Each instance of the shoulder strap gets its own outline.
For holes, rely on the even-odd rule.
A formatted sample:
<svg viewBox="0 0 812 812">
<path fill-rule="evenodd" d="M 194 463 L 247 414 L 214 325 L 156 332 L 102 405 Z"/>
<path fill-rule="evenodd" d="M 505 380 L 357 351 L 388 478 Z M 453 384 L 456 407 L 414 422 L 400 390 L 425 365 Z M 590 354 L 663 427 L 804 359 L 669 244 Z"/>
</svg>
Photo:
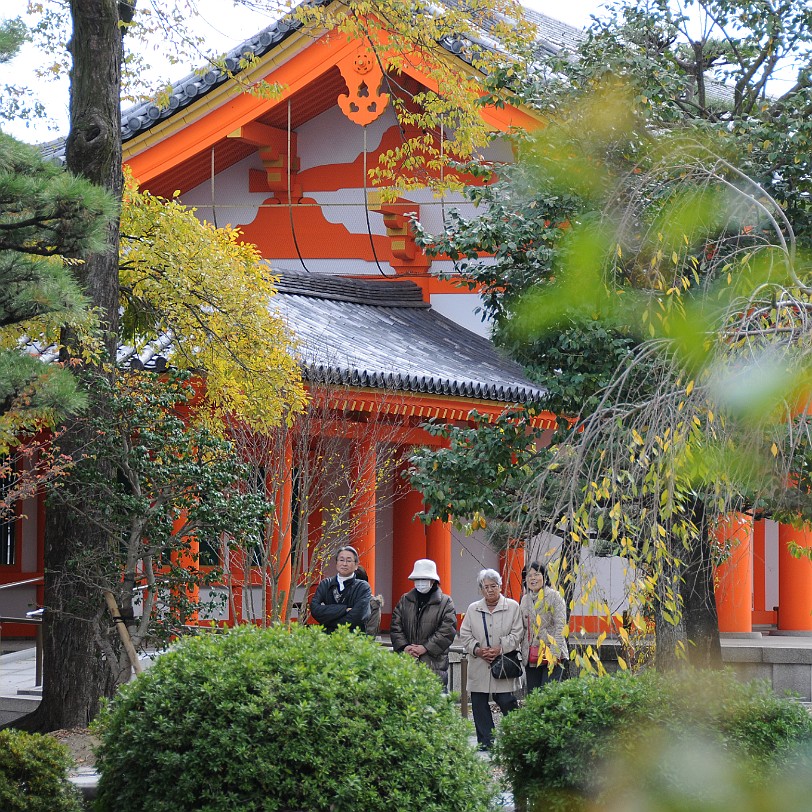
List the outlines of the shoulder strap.
<svg viewBox="0 0 812 812">
<path fill-rule="evenodd" d="M 481 609 L 480 612 L 482 614 L 483 624 L 486 640 L 486 648 L 490 648 L 489 636 L 486 619 L 485 613 Z"/>
</svg>

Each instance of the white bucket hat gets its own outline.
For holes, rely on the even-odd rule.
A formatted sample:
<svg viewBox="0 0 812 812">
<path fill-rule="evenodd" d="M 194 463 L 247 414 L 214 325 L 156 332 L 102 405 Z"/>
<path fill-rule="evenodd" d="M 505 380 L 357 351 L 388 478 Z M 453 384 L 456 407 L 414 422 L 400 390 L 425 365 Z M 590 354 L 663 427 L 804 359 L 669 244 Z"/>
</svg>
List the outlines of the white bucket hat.
<svg viewBox="0 0 812 812">
<path fill-rule="evenodd" d="M 430 579 L 440 583 L 440 578 L 437 571 L 435 562 L 429 559 L 420 559 L 415 561 L 412 573 L 408 576 L 410 580 L 421 579 Z"/>
</svg>

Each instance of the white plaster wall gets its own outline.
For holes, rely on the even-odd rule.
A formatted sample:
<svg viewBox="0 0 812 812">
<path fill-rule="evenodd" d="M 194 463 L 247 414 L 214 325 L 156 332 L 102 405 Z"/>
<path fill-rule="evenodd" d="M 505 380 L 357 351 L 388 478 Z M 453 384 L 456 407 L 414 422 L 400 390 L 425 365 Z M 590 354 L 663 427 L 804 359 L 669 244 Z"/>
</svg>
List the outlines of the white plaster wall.
<svg viewBox="0 0 812 812">
<path fill-rule="evenodd" d="M 326 163 L 353 163 L 364 150 L 364 129 L 349 120 L 336 105 L 296 129 L 301 171 Z M 366 147 L 369 154 L 377 149 L 386 130 L 397 125 L 396 117 L 390 106 L 381 116 L 366 127 Z"/>
<path fill-rule="evenodd" d="M 433 309 L 458 324 L 473 332 L 486 338 L 490 338 L 492 326 L 489 321 L 482 321 L 482 314 L 474 311 L 481 305 L 482 299 L 480 295 L 475 293 L 462 294 L 431 294 L 430 301 Z"/>
<path fill-rule="evenodd" d="M 36 597 L 36 585 L 24 586 L 11 589 L 7 589 L 0 591 L 0 614 L 11 617 L 25 617 L 26 613 L 37 608 Z"/>
<path fill-rule="evenodd" d="M 779 571 L 778 560 L 778 523 L 768 519 L 765 523 L 765 610 L 770 611 L 779 604 L 778 575 Z"/>
<path fill-rule="evenodd" d="M 227 601 L 227 590 L 222 587 L 200 587 L 199 592 L 199 598 L 201 603 L 205 603 L 215 597 L 222 600 L 222 605 L 213 611 L 200 611 L 200 620 L 213 621 L 227 620 L 229 616 L 229 609 Z M 244 613 L 247 609 L 248 599 L 244 595 L 243 608 Z M 254 598 L 257 602 L 257 608 L 259 605 L 259 595 L 255 595 Z"/>
<path fill-rule="evenodd" d="M 626 559 L 616 556 L 598 557 L 593 555 L 588 548 L 583 548 L 581 554 L 579 565 L 580 569 L 573 596 L 574 606 L 572 613 L 582 615 L 605 615 L 604 603 L 612 613 L 621 612 L 628 607 L 627 593 L 629 585 L 634 577 L 634 569 Z M 559 559 L 562 538 L 548 534 L 541 534 L 532 539 L 526 548 L 526 561 L 538 560 L 546 565 Z M 594 576 L 597 585 L 586 592 L 584 587 Z"/>
<path fill-rule="evenodd" d="M 196 214 L 199 219 L 216 224 L 220 227 L 227 225 L 238 226 L 250 223 L 255 219 L 260 205 L 271 196 L 269 192 L 249 192 L 249 169 L 264 170 L 258 153 L 254 153 L 223 171 L 216 174 L 214 184 L 214 200 L 217 208 L 212 209 L 212 185 L 210 179 L 183 194 L 179 199 L 184 205 L 198 208 Z"/>
<path fill-rule="evenodd" d="M 481 597 L 476 581 L 479 571 L 484 568 L 499 569 L 499 556 L 488 544 L 485 532 L 480 530 L 469 536 L 456 529 L 452 529 L 452 557 L 451 561 L 452 581 L 451 594 L 458 614 L 464 613 L 469 605 Z"/>
</svg>

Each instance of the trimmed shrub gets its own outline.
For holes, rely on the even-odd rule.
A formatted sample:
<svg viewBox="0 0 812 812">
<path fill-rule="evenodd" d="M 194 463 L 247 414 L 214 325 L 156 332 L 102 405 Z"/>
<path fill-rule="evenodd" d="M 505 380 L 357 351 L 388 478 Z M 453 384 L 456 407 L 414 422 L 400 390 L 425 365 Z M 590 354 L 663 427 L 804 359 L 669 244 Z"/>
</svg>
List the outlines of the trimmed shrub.
<svg viewBox="0 0 812 812">
<path fill-rule="evenodd" d="M 49 736 L 8 730 L 0 730 L 0 808 L 5 812 L 81 812 L 82 806 L 79 793 L 69 781 L 67 775 L 72 763 L 68 749 Z"/>
<path fill-rule="evenodd" d="M 587 677 L 550 685 L 529 695 L 523 707 L 502 720 L 495 748 L 496 762 L 504 767 L 517 797 L 527 799 L 531 809 L 535 799 L 543 799 L 545 809 L 582 809 L 587 799 L 599 796 L 604 783 L 606 761 L 640 757 L 638 743 L 644 737 L 658 738 L 656 731 L 663 731 L 663 740 L 697 742 L 740 760 L 754 785 L 769 779 L 779 769 L 788 768 L 812 742 L 812 718 L 802 704 L 776 696 L 766 682 L 741 683 L 730 671 L 686 671 L 665 676 L 652 671 L 637 675 L 622 673 L 597 678 Z"/>
<path fill-rule="evenodd" d="M 276 627 L 266 630 L 244 627 L 227 633 L 190 639 L 158 659 L 146 673 L 124 687 L 100 717 L 98 728 L 101 740 L 97 763 L 100 775 L 97 809 L 113 812 L 158 812 L 258 810 L 280 812 L 284 810 L 392 812 L 485 812 L 495 793 L 487 769 L 467 742 L 468 727 L 441 688 L 438 678 L 411 658 L 394 655 L 366 636 L 342 630 L 330 635 L 308 626 Z"/>
</svg>

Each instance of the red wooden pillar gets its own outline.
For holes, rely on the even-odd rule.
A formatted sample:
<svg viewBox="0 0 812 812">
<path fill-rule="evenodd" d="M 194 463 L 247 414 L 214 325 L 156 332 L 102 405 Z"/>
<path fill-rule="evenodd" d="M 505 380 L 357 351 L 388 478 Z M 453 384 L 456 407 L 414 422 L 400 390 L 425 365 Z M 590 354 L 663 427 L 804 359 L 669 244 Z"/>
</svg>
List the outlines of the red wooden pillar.
<svg viewBox="0 0 812 812">
<path fill-rule="evenodd" d="M 307 518 L 308 523 L 307 540 L 308 549 L 307 556 L 307 565 L 302 574 L 303 583 L 308 584 L 309 588 L 303 600 L 307 603 L 299 610 L 299 617 L 300 621 L 306 614 L 308 623 L 314 622 L 309 614 L 309 605 L 321 580 L 329 574 L 330 561 L 323 558 L 325 552 L 322 547 L 322 542 L 324 523 L 323 507 L 319 505 L 310 511 Z"/>
<path fill-rule="evenodd" d="M 199 572 L 199 543 L 196 537 L 194 535 L 180 537 L 184 547 L 171 553 L 172 564 L 189 572 L 195 579 L 195 583 L 185 589 L 186 597 L 196 607 L 199 603 L 199 586 L 197 579 Z M 173 520 L 173 535 L 177 535 L 188 521 L 185 513 Z M 185 618 L 185 622 L 193 624 L 198 623 L 199 615 L 196 609 L 189 616 Z"/>
<path fill-rule="evenodd" d="M 426 557 L 433 560 L 436 564 L 442 589 L 446 594 L 451 594 L 451 528 L 450 523 L 435 520 L 426 528 Z"/>
<path fill-rule="evenodd" d="M 242 549 L 227 549 L 225 562 L 225 579 L 230 592 L 229 599 L 229 621 L 232 626 L 242 624 L 244 620 L 244 601 L 245 553 Z"/>
<path fill-rule="evenodd" d="M 425 526 L 414 516 L 423 510 L 422 495 L 411 487 L 406 481 L 398 476 L 398 483 L 401 483 L 401 489 L 393 504 L 393 542 L 392 583 L 392 600 L 395 604 L 403 594 L 411 589 L 413 585 L 409 579 L 415 560 L 426 557 L 427 548 Z M 402 464 L 399 468 L 399 475 L 406 467 Z"/>
<path fill-rule="evenodd" d="M 375 591 L 376 498 L 376 489 L 377 485 L 376 470 L 377 459 L 375 442 L 370 439 L 363 439 L 356 443 L 352 474 L 355 492 L 352 496 L 350 510 L 350 524 L 353 529 L 352 544 L 359 553 L 359 562 L 366 570 L 373 595 Z"/>
<path fill-rule="evenodd" d="M 324 520 L 322 507 L 318 506 L 311 510 L 308 516 L 308 529 L 307 534 L 308 546 L 307 569 L 308 579 L 317 583 L 324 577 L 323 573 L 327 568 L 327 562 L 322 560 L 323 552 L 321 548 Z"/>
<path fill-rule="evenodd" d="M 521 599 L 523 586 L 522 579 L 522 570 L 525 564 L 525 554 L 524 545 L 521 540 L 511 540 L 505 549 L 500 553 L 499 564 L 503 580 L 503 586 L 502 591 L 504 595 L 517 601 Z"/>
<path fill-rule="evenodd" d="M 733 633 L 752 633 L 753 569 L 753 519 L 745 514 L 733 514 L 720 520 L 716 533 L 717 541 L 722 548 L 729 551 L 728 558 L 717 568 L 716 587 L 716 595 L 719 631 Z"/>
<path fill-rule="evenodd" d="M 284 620 L 287 614 L 284 608 L 291 588 L 292 580 L 292 474 L 293 460 L 291 436 L 287 433 L 285 440 L 280 481 L 276 484 L 274 522 L 271 546 L 271 563 L 276 579 L 276 606 L 269 605 L 267 613 L 272 617 L 279 617 Z M 269 585 L 268 601 L 273 600 L 273 585 Z"/>
<path fill-rule="evenodd" d="M 807 528 L 797 529 L 785 524 L 780 524 L 778 533 L 779 539 L 778 559 L 779 563 L 779 594 L 778 629 L 786 631 L 812 631 L 812 562 L 807 558 L 796 558 L 789 553 L 789 542 L 794 542 L 804 548 L 812 548 L 812 529 Z"/>
</svg>

